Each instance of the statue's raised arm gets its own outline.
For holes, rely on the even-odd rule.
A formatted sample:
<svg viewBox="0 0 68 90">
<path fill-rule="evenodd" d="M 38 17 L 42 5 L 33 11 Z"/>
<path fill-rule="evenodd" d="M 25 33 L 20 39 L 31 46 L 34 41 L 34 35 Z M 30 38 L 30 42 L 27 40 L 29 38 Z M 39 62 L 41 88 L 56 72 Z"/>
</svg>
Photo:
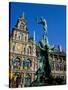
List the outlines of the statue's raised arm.
<svg viewBox="0 0 68 90">
<path fill-rule="evenodd" d="M 47 32 L 47 23 L 46 21 L 42 16 L 38 22 L 38 16 L 36 19 L 37 23 L 42 25 L 45 33 Z"/>
</svg>

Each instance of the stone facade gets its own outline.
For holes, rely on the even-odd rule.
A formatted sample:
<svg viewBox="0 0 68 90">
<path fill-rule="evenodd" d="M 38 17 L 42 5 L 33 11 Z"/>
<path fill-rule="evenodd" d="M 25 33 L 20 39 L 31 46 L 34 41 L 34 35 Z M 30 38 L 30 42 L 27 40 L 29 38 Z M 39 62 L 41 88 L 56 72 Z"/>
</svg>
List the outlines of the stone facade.
<svg viewBox="0 0 68 90">
<path fill-rule="evenodd" d="M 23 16 L 19 18 L 16 25 L 13 29 L 12 33 L 10 37 L 10 49 L 9 64 L 9 79 L 10 79 L 9 81 L 10 87 L 22 87 L 29 86 L 30 83 L 35 80 L 35 73 L 37 70 L 38 66 L 37 62 L 38 64 L 36 53 L 36 48 L 35 37 L 34 40 L 29 39 L 29 34 L 27 29 L 26 22 Z"/>
<path fill-rule="evenodd" d="M 65 85 L 66 81 L 66 56 L 65 52 L 61 51 L 63 52 L 59 51 L 55 51 L 51 53 L 50 53 L 49 57 L 50 55 L 50 61 L 49 61 L 51 68 L 52 75 L 56 78 L 57 76 L 57 78 L 61 78 L 65 81 L 63 82 Z"/>
</svg>

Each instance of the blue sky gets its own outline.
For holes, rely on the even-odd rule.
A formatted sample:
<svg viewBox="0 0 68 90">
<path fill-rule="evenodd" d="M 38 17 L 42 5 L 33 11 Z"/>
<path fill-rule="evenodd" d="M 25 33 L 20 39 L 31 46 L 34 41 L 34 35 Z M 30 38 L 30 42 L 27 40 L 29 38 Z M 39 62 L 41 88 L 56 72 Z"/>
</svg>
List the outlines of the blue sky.
<svg viewBox="0 0 68 90">
<path fill-rule="evenodd" d="M 25 18 L 27 22 L 27 26 L 29 33 L 29 34 L 32 38 L 33 34 L 33 31 L 36 30 L 36 42 L 37 42 L 42 39 L 42 37 L 44 33 L 42 29 L 42 26 L 37 24 L 36 21 L 36 17 L 37 15 L 39 19 L 42 15 L 45 19 L 46 19 L 48 27 L 48 34 L 47 32 L 48 36 L 48 39 L 50 44 L 58 45 L 62 45 L 62 46 L 66 52 L 66 6 L 60 5 L 56 5 L 40 4 L 34 4 L 28 3 L 30 4 L 26 3 L 18 3 L 12 2 L 14 3 L 10 3 L 10 32 L 12 32 L 12 28 L 14 27 L 16 23 L 18 18 L 22 15 L 23 11 L 25 14 Z"/>
</svg>

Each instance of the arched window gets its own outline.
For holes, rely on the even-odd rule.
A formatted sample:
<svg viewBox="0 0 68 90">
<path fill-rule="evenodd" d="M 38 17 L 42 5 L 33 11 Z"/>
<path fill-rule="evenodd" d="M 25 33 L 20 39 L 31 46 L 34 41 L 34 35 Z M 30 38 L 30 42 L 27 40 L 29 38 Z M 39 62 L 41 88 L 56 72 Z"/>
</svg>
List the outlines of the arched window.
<svg viewBox="0 0 68 90">
<path fill-rule="evenodd" d="M 15 51 L 15 45 L 14 43 L 12 50 Z"/>
<path fill-rule="evenodd" d="M 27 53 L 28 55 L 31 54 L 31 46 L 29 46 L 27 50 Z"/>
<path fill-rule="evenodd" d="M 66 71 L 66 64 L 64 64 L 64 71 Z"/>
<path fill-rule="evenodd" d="M 60 63 L 60 70 L 63 71 L 64 67 L 63 63 Z"/>
<path fill-rule="evenodd" d="M 26 40 L 26 35 L 25 37 L 25 42 Z"/>
<path fill-rule="evenodd" d="M 31 83 L 31 76 L 28 74 L 26 74 L 24 78 L 25 78 L 25 87 L 29 86 Z"/>
<path fill-rule="evenodd" d="M 21 38 L 23 41 L 23 33 L 21 33 Z"/>
<path fill-rule="evenodd" d="M 23 35 L 22 32 L 18 32 L 18 40 L 22 40 Z"/>
<path fill-rule="evenodd" d="M 21 40 L 21 35 L 19 33 L 18 40 Z"/>
<path fill-rule="evenodd" d="M 26 54 L 26 48 L 24 46 L 24 54 Z"/>
<path fill-rule="evenodd" d="M 56 71 L 60 70 L 60 64 L 58 63 L 56 63 Z"/>
<path fill-rule="evenodd" d="M 31 46 L 29 46 L 29 52 L 31 55 Z"/>
<path fill-rule="evenodd" d="M 18 58 L 15 58 L 13 61 L 13 65 L 12 63 L 13 66 L 14 71 L 15 70 L 19 70 L 21 66 L 21 62 L 20 58 L 16 57 Z"/>
<path fill-rule="evenodd" d="M 23 68 L 27 70 L 28 68 L 29 70 L 32 64 L 31 60 L 27 59 L 26 58 L 23 62 Z"/>
<path fill-rule="evenodd" d="M 29 56 L 29 48 L 27 48 L 27 53 Z"/>
<path fill-rule="evenodd" d="M 20 29 L 24 29 L 24 27 L 22 23 L 20 25 Z"/>
<path fill-rule="evenodd" d="M 18 38 L 19 38 L 20 41 L 20 34 Z"/>
<path fill-rule="evenodd" d="M 19 86 L 21 83 L 21 73 L 17 72 L 15 72 L 16 76 L 16 87 L 20 87 Z"/>
</svg>

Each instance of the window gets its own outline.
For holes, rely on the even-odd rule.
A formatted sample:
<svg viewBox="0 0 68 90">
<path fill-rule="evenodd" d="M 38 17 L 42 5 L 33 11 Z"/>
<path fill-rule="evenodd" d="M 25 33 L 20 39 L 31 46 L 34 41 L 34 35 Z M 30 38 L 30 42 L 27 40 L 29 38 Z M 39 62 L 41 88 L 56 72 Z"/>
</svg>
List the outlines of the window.
<svg viewBox="0 0 68 90">
<path fill-rule="evenodd" d="M 18 32 L 18 40 L 22 40 L 23 35 L 22 32 Z"/>
<path fill-rule="evenodd" d="M 27 54 L 29 54 L 29 48 L 27 48 Z"/>
<path fill-rule="evenodd" d="M 60 63 L 62 63 L 62 57 L 59 58 Z"/>
<path fill-rule="evenodd" d="M 60 68 L 61 72 L 63 69 L 63 65 L 64 64 L 60 63 Z"/>
<path fill-rule="evenodd" d="M 60 68 L 59 63 L 56 63 L 56 71 L 60 70 Z"/>
<path fill-rule="evenodd" d="M 21 74 L 20 73 L 18 74 L 17 72 L 16 77 L 16 87 L 20 87 L 19 86 L 21 83 Z"/>
<path fill-rule="evenodd" d="M 29 46 L 27 50 L 27 54 L 31 54 L 31 46 Z"/>
<path fill-rule="evenodd" d="M 66 65 L 64 65 L 64 71 L 66 71 Z"/>
<path fill-rule="evenodd" d="M 22 28 L 24 27 L 22 23 L 20 26 L 20 29 L 24 29 Z"/>
<path fill-rule="evenodd" d="M 19 36 L 19 41 L 20 39 L 20 34 Z"/>
<path fill-rule="evenodd" d="M 19 40 L 21 40 L 21 36 L 19 34 L 18 39 Z"/>
<path fill-rule="evenodd" d="M 26 48 L 24 48 L 24 54 L 26 54 Z"/>
<path fill-rule="evenodd" d="M 64 79 L 64 76 L 61 76 L 62 79 Z"/>
<path fill-rule="evenodd" d="M 21 38 L 23 41 L 23 33 L 21 33 Z"/>
<path fill-rule="evenodd" d="M 24 78 L 25 78 L 25 86 L 29 86 L 31 82 L 31 76 L 28 74 L 26 74 Z"/>
<path fill-rule="evenodd" d="M 27 41 L 27 37 L 25 35 L 25 41 Z"/>
<path fill-rule="evenodd" d="M 54 62 L 52 62 L 51 65 L 50 65 L 52 70 L 54 70 Z"/>
<path fill-rule="evenodd" d="M 30 69 L 31 65 L 32 65 L 31 60 L 27 59 L 23 61 L 23 68 L 27 70 L 28 69 Z"/>
<path fill-rule="evenodd" d="M 24 30 L 26 30 L 26 24 L 24 27 Z"/>
<path fill-rule="evenodd" d="M 25 42 L 26 40 L 26 35 L 25 37 Z"/>
<path fill-rule="evenodd" d="M 15 70 L 19 70 L 21 66 L 21 62 L 19 58 L 17 56 L 17 58 L 13 60 L 13 69 Z"/>
<path fill-rule="evenodd" d="M 11 50 L 15 51 L 15 45 L 13 45 L 13 49 Z"/>
</svg>

